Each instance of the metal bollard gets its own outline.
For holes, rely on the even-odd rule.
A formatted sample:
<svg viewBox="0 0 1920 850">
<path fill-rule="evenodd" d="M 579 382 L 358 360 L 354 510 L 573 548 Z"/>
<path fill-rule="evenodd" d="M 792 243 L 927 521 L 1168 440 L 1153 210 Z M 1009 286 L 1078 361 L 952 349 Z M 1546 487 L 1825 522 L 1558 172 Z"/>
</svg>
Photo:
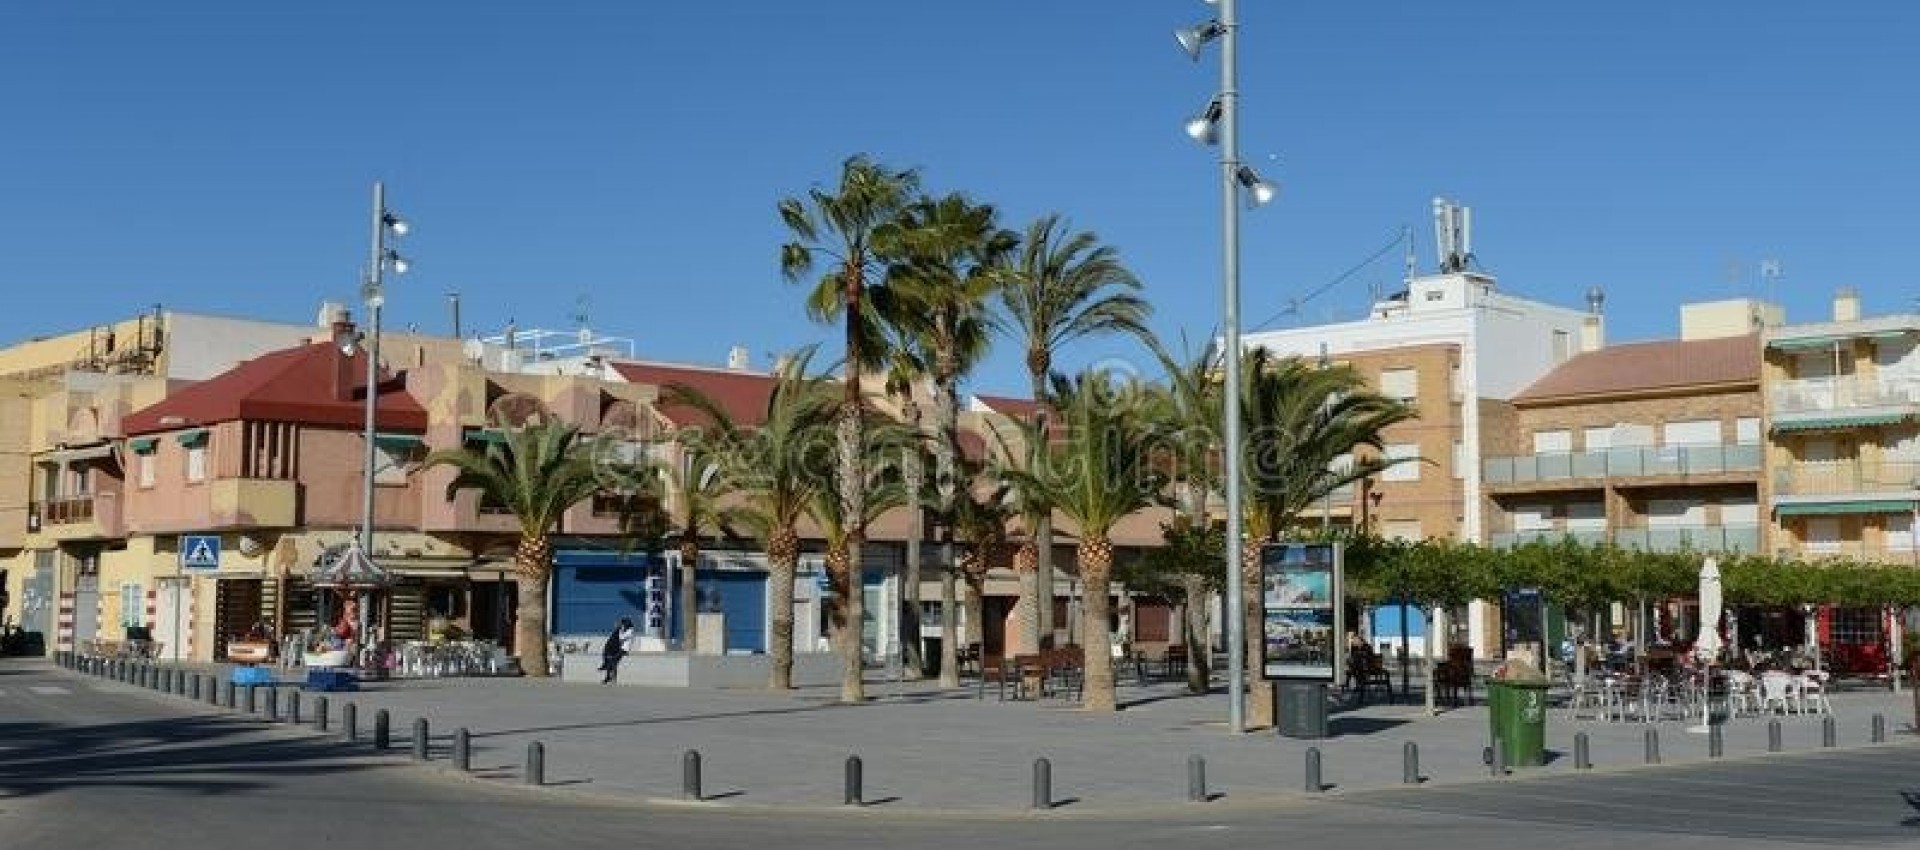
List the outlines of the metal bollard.
<svg viewBox="0 0 1920 850">
<path fill-rule="evenodd" d="M 1721 758 L 1724 754 L 1724 727 L 1720 725 L 1709 725 L 1709 758 Z"/>
<path fill-rule="evenodd" d="M 374 718 L 373 742 L 375 750 L 384 751 L 390 748 L 390 717 L 388 711 L 383 708 L 376 710 Z"/>
<path fill-rule="evenodd" d="M 289 691 L 288 708 L 288 722 L 296 726 L 302 724 L 302 700 L 300 690 Z"/>
<path fill-rule="evenodd" d="M 249 685 L 245 689 L 244 707 L 247 714 L 257 713 L 257 709 L 256 694 L 257 686 Z"/>
<path fill-rule="evenodd" d="M 544 785 L 544 745 L 538 741 L 528 743 L 524 776 L 524 782 L 528 785 L 539 786 Z"/>
<path fill-rule="evenodd" d="M 863 763 L 858 755 L 849 755 L 846 760 L 844 770 L 843 805 L 858 806 L 863 804 Z"/>
<path fill-rule="evenodd" d="M 314 722 L 316 730 L 322 732 L 328 731 L 329 721 L 329 702 L 327 696 L 323 694 L 316 697 Z"/>
<path fill-rule="evenodd" d="M 1309 793 L 1320 793 L 1326 789 L 1323 780 L 1321 752 L 1315 747 L 1308 747 L 1305 756 L 1304 789 Z"/>
<path fill-rule="evenodd" d="M 452 757 L 455 768 L 462 772 L 470 772 L 470 735 L 467 727 L 460 727 L 455 730 L 453 738 Z"/>
<path fill-rule="evenodd" d="M 1837 730 L 1834 718 L 1830 715 L 1822 718 L 1822 747 L 1832 748 L 1837 746 Z"/>
<path fill-rule="evenodd" d="M 1591 769 L 1592 765 L 1590 754 L 1590 742 L 1588 733 L 1584 732 L 1576 733 L 1574 740 L 1574 767 L 1578 770 Z"/>
<path fill-rule="evenodd" d="M 1884 716 L 1876 713 L 1871 717 L 1871 737 L 1870 739 L 1872 743 L 1884 743 L 1886 740 L 1886 724 Z"/>
<path fill-rule="evenodd" d="M 413 724 L 412 749 L 412 756 L 415 761 L 429 761 L 429 745 L 430 741 L 429 722 L 424 718 L 416 718 Z"/>
<path fill-rule="evenodd" d="M 682 795 L 685 800 L 699 801 L 703 799 L 702 790 L 702 758 L 697 750 L 688 750 L 683 755 Z"/>
<path fill-rule="evenodd" d="M 1043 757 L 1035 760 L 1033 764 L 1032 791 L 1031 808 L 1044 810 L 1052 808 L 1051 765 L 1049 760 Z"/>
<path fill-rule="evenodd" d="M 279 722 L 279 699 L 277 690 L 273 688 L 267 688 L 264 703 L 266 721 L 275 723 Z"/>
<path fill-rule="evenodd" d="M 1420 783 L 1418 744 L 1409 740 L 1403 746 L 1403 784 L 1415 785 Z"/>
<path fill-rule="evenodd" d="M 1649 764 L 1660 764 L 1661 760 L 1658 730 L 1649 728 L 1644 732 L 1644 763 Z"/>
<path fill-rule="evenodd" d="M 1197 754 L 1191 754 L 1187 760 L 1188 792 L 1187 797 L 1189 802 L 1207 802 L 1209 798 L 1206 782 L 1204 757 Z"/>
<path fill-rule="evenodd" d="M 348 742 L 354 742 L 358 741 L 357 718 L 357 707 L 355 703 L 350 702 L 342 705 L 341 728 L 344 739 Z"/>
<path fill-rule="evenodd" d="M 1775 719 L 1769 721 L 1767 729 L 1767 736 L 1768 740 L 1767 749 L 1768 753 L 1777 753 L 1782 751 L 1782 728 L 1779 720 Z"/>
<path fill-rule="evenodd" d="M 236 698 L 235 687 L 231 681 L 225 681 L 221 683 L 222 704 L 227 708 L 232 709 L 236 707 Z"/>
</svg>

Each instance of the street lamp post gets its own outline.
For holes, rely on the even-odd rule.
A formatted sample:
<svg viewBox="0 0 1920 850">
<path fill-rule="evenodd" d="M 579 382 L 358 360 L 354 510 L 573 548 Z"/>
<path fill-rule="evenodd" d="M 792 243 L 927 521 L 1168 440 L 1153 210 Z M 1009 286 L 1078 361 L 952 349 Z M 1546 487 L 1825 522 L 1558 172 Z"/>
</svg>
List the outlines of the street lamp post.
<svg viewBox="0 0 1920 850">
<path fill-rule="evenodd" d="M 362 295 L 367 308 L 369 324 L 365 348 L 368 357 L 365 382 L 363 495 L 359 541 L 361 550 L 369 559 L 373 558 L 376 477 L 378 456 L 376 441 L 381 315 L 384 304 L 384 273 L 389 267 L 397 274 L 405 274 L 409 262 L 388 245 L 390 236 L 402 236 L 408 232 L 408 224 L 386 207 L 383 182 L 375 182 L 373 192 L 371 250 Z M 360 607 L 360 621 L 356 626 L 364 644 L 371 613 L 364 599 Z"/>
<path fill-rule="evenodd" d="M 1223 423 L 1226 514 L 1225 597 L 1228 653 L 1229 725 L 1233 732 L 1245 731 L 1245 612 L 1243 604 L 1241 486 L 1240 362 L 1241 358 L 1239 307 L 1239 205 L 1243 188 L 1251 206 L 1271 202 L 1278 190 L 1238 159 L 1237 0 L 1205 0 L 1219 7 L 1218 19 L 1176 31 L 1177 42 L 1196 62 L 1206 41 L 1220 41 L 1221 87 L 1202 114 L 1187 122 L 1187 133 L 1201 143 L 1221 145 L 1220 169 L 1222 188 L 1224 305 L 1223 310 L 1225 383 Z"/>
</svg>

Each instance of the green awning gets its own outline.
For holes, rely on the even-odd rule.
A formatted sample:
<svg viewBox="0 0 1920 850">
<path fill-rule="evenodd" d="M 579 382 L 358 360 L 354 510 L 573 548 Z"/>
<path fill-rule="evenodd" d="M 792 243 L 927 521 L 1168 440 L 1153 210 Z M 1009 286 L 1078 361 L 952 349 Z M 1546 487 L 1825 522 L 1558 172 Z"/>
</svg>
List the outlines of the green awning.
<svg viewBox="0 0 1920 850">
<path fill-rule="evenodd" d="M 135 454 L 149 454 L 156 451 L 158 439 L 154 437 L 140 437 L 127 440 L 128 449 Z"/>
<path fill-rule="evenodd" d="M 211 433 L 206 429 L 196 429 L 178 434 L 176 438 L 180 445 L 191 448 L 205 446 Z"/>
<path fill-rule="evenodd" d="M 1835 515 L 1842 514 L 1880 514 L 1911 513 L 1915 508 L 1916 502 L 1911 500 L 1901 501 L 1877 500 L 1851 500 L 1821 503 L 1795 503 L 1776 506 L 1775 511 L 1779 516 Z"/>
<path fill-rule="evenodd" d="M 1870 413 L 1863 412 L 1857 415 L 1837 415 L 1782 421 L 1775 421 L 1772 425 L 1772 430 L 1777 432 L 1833 430 L 1898 424 L 1910 418 L 1907 414 L 1878 412 Z"/>
<path fill-rule="evenodd" d="M 1855 337 L 1836 335 L 1816 336 L 1770 340 L 1767 344 L 1769 348 L 1788 350 L 1830 347 L 1836 343 L 1849 341 Z"/>
<path fill-rule="evenodd" d="M 375 435 L 374 442 L 377 447 L 390 453 L 409 452 L 424 447 L 424 438 L 418 435 L 396 434 L 388 434 L 383 433 Z"/>
</svg>

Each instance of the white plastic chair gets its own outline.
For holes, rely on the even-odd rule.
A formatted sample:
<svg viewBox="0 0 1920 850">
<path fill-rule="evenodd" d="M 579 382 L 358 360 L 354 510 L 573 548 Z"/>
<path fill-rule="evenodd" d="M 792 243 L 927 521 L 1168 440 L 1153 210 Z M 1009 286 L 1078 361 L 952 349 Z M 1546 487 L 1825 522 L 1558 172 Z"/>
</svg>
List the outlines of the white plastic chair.
<svg viewBox="0 0 1920 850">
<path fill-rule="evenodd" d="M 1726 673 L 1728 688 L 1728 701 L 1730 713 L 1736 716 L 1746 713 L 1759 713 L 1761 707 L 1754 677 L 1745 671 L 1731 670 Z"/>
<path fill-rule="evenodd" d="M 1781 714 L 1793 713 L 1793 699 L 1791 695 L 1792 678 L 1785 673 L 1769 672 L 1760 678 L 1761 711 L 1769 714 L 1777 705 Z"/>
<path fill-rule="evenodd" d="M 1833 710 L 1827 695 L 1826 681 L 1829 675 L 1824 671 L 1810 671 L 1800 677 L 1800 685 L 1802 710 L 1809 713 L 1832 714 Z"/>
</svg>

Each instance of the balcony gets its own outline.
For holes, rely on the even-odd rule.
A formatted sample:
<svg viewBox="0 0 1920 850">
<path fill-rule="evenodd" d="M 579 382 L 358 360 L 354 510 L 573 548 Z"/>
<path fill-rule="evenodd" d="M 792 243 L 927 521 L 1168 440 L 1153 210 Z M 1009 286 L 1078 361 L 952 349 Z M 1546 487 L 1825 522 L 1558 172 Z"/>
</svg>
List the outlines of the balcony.
<svg viewBox="0 0 1920 850">
<path fill-rule="evenodd" d="M 211 481 L 208 528 L 292 527 L 299 524 L 300 486 L 295 480 L 252 478 L 224 478 Z"/>
<path fill-rule="evenodd" d="M 1489 534 L 1489 548 L 1511 548 L 1535 542 L 1556 543 L 1569 537 L 1581 545 L 1591 546 L 1603 543 L 1607 540 L 1607 533 L 1602 529 L 1561 529 L 1547 528 L 1505 532 L 1496 532 Z"/>
<path fill-rule="evenodd" d="M 28 533 L 40 533 L 54 540 L 76 540 L 112 537 L 120 535 L 118 493 L 110 491 L 84 495 L 66 495 L 29 503 Z"/>
<path fill-rule="evenodd" d="M 1613 543 L 1620 548 L 1660 552 L 1692 551 L 1697 552 L 1754 553 L 1760 550 L 1760 528 L 1756 525 L 1692 526 L 1664 526 L 1617 529 L 1613 534 Z"/>
<path fill-rule="evenodd" d="M 1897 542 L 1891 545 L 1853 540 L 1838 541 L 1803 541 L 1776 548 L 1775 557 L 1792 558 L 1809 561 L 1817 561 L 1825 559 L 1843 559 L 1900 566 L 1911 566 L 1920 567 L 1920 554 L 1912 546 Z"/>
<path fill-rule="evenodd" d="M 1920 414 L 1920 381 L 1902 377 L 1884 378 L 1865 378 L 1856 376 L 1784 380 L 1771 387 L 1769 399 L 1776 430 L 1793 430 L 1861 424 L 1878 424 Z"/>
<path fill-rule="evenodd" d="M 89 522 L 93 521 L 95 514 L 94 495 L 88 494 L 75 496 L 64 496 L 32 503 L 31 508 L 34 515 L 38 517 L 43 527 Z"/>
<path fill-rule="evenodd" d="M 1842 460 L 1792 463 L 1775 469 L 1773 475 L 1773 488 L 1775 496 L 1880 496 L 1895 495 L 1905 498 L 1920 488 L 1920 461 L 1876 461 Z"/>
<path fill-rule="evenodd" d="M 1483 482 L 1489 486 L 1502 487 L 1548 483 L 1593 482 L 1596 486 L 1606 480 L 1644 477 L 1717 475 L 1731 473 L 1752 473 L 1760 471 L 1762 451 L 1760 445 L 1687 445 L 1656 447 L 1623 447 L 1587 452 L 1542 454 L 1488 458 L 1483 463 Z"/>
</svg>

